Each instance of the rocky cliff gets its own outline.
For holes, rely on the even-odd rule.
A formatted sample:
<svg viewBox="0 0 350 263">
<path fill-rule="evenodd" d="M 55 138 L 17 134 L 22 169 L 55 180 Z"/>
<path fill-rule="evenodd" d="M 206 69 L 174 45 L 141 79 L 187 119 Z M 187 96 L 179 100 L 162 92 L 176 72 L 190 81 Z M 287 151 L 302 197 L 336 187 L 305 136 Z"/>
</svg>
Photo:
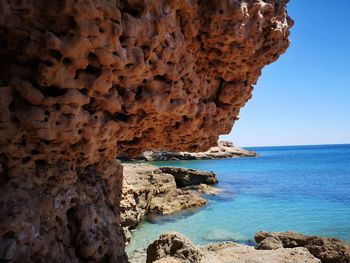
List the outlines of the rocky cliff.
<svg viewBox="0 0 350 263">
<path fill-rule="evenodd" d="M 197 1 L 193 0 L 100 0 L 80 1 L 74 0 L 56 1 L 50 0 L 6 1 L 0 1 L 0 242 L 1 260 L 37 262 L 60 262 L 99 261 L 126 262 L 123 239 L 121 233 L 119 204 L 121 195 L 122 167 L 113 159 L 118 155 L 125 154 L 132 156 L 153 148 L 177 151 L 194 151 L 205 150 L 216 143 L 219 134 L 229 133 L 240 109 L 251 96 L 251 92 L 264 66 L 274 61 L 287 49 L 289 29 L 292 23 L 285 11 L 286 0 Z"/>
</svg>

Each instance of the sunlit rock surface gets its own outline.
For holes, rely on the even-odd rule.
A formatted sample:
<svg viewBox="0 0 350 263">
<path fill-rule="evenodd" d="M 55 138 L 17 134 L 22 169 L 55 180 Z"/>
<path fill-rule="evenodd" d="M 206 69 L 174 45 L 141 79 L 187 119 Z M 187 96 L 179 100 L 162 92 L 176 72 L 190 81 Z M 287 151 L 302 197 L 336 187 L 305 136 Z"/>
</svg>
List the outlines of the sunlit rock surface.
<svg viewBox="0 0 350 263">
<path fill-rule="evenodd" d="M 257 80 L 264 66 L 276 60 L 288 48 L 288 30 L 292 23 L 285 12 L 285 0 L 196 1 L 192 0 L 167 1 L 163 0 L 100 0 L 80 1 L 76 0 L 56 1 L 39 0 L 17 1 L 5 0 L 0 2 L 0 226 L 0 242 L 1 260 L 44 262 L 70 262 L 107 260 L 113 262 L 122 262 L 126 260 L 120 225 L 119 203 L 121 193 L 122 167 L 114 161 L 115 156 L 125 154 L 132 156 L 153 148 L 177 151 L 203 151 L 216 143 L 219 134 L 229 132 L 241 108 L 251 96 L 252 86 Z"/>
<path fill-rule="evenodd" d="M 285 248 L 280 248 L 273 250 L 258 250 L 251 246 L 244 245 L 231 242 L 225 242 L 217 243 L 201 247 L 194 245 L 191 241 L 181 234 L 175 232 L 171 232 L 161 235 L 158 239 L 151 243 L 147 249 L 147 263 L 173 262 L 184 263 L 190 262 L 201 263 L 225 263 L 229 262 L 242 263 L 302 263 L 320 263 L 321 261 L 313 256 L 305 247 Z"/>
</svg>

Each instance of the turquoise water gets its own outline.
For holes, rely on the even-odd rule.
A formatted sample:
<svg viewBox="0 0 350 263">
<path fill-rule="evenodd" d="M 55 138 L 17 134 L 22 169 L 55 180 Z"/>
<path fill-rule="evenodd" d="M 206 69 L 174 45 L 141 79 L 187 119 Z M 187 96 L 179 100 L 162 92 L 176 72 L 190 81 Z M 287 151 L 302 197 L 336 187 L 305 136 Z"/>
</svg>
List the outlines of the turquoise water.
<svg viewBox="0 0 350 263">
<path fill-rule="evenodd" d="M 329 145 L 322 146 L 259 147 L 251 149 L 259 153 L 261 157 L 217 160 L 163 162 L 155 163 L 159 165 L 177 166 L 214 171 L 217 175 L 219 180 L 218 188 L 222 189 L 221 193 L 214 197 L 209 197 L 209 204 L 203 208 L 167 217 L 161 216 L 146 221 L 133 232 L 132 243 L 127 247 L 128 252 L 145 247 L 162 233 L 169 231 L 177 231 L 182 233 L 198 244 L 204 244 L 222 241 L 235 241 L 253 245 L 253 237 L 256 232 L 261 230 L 270 231 L 283 231 L 290 230 L 308 234 L 337 237 L 350 244 L 350 145 Z"/>
</svg>

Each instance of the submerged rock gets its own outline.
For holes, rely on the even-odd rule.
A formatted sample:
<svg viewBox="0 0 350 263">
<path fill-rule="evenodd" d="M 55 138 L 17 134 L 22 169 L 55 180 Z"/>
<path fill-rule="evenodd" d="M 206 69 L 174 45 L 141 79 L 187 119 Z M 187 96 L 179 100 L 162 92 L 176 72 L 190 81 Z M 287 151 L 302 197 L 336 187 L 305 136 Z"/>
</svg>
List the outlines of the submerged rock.
<svg viewBox="0 0 350 263">
<path fill-rule="evenodd" d="M 350 263 L 350 247 L 346 245 L 338 239 L 334 238 L 328 238 L 316 236 L 309 236 L 293 232 L 258 232 L 254 237 L 257 244 L 257 249 L 273 249 L 275 243 L 281 244 L 285 248 L 304 247 L 314 256 L 319 259 L 324 263 Z"/>
<path fill-rule="evenodd" d="M 196 263 L 225 263 L 229 262 L 242 263 L 308 263 L 320 263 L 320 260 L 316 258 L 305 248 L 280 248 L 273 250 L 258 250 L 251 246 L 244 245 L 231 242 L 223 242 L 201 247 L 195 245 L 187 238 L 180 234 L 175 232 L 171 232 L 162 235 L 147 248 L 147 263 L 158 262 Z"/>
<path fill-rule="evenodd" d="M 177 152 L 163 151 L 157 150 L 144 152 L 138 159 L 149 161 L 160 161 L 181 160 L 189 160 L 212 159 L 222 159 L 226 158 L 249 157 L 254 157 L 258 155 L 255 152 L 243 149 L 239 147 L 234 146 L 232 142 L 224 141 L 219 141 L 216 146 L 212 147 L 208 150 L 204 152 L 198 152 L 194 153 L 190 152 Z"/>
<path fill-rule="evenodd" d="M 202 183 L 198 185 L 190 185 L 192 186 L 183 187 L 182 189 L 190 190 L 194 190 L 201 193 L 209 195 L 216 195 L 223 191 L 222 190 L 222 189 L 210 186 L 211 185 L 204 184 Z"/>
</svg>

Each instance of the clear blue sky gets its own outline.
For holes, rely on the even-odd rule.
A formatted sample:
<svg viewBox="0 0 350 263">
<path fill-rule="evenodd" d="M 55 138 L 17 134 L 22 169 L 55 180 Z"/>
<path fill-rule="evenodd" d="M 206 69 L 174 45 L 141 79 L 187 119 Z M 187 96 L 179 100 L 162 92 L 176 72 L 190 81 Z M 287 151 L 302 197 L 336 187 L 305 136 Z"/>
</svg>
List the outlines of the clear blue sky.
<svg viewBox="0 0 350 263">
<path fill-rule="evenodd" d="M 281 56 L 278 61 L 265 67 L 253 93 L 253 97 L 240 112 L 241 119 L 237 122 L 229 135 L 221 136 L 221 139 L 231 140 L 236 144 L 242 146 L 297 145 L 350 143 L 350 19 L 349 15 L 350 7 L 350 0 L 337 0 L 333 1 L 319 0 L 291 0 L 288 4 L 288 12 L 295 22 L 294 26 L 291 31 L 291 45 L 287 52 Z"/>
</svg>

